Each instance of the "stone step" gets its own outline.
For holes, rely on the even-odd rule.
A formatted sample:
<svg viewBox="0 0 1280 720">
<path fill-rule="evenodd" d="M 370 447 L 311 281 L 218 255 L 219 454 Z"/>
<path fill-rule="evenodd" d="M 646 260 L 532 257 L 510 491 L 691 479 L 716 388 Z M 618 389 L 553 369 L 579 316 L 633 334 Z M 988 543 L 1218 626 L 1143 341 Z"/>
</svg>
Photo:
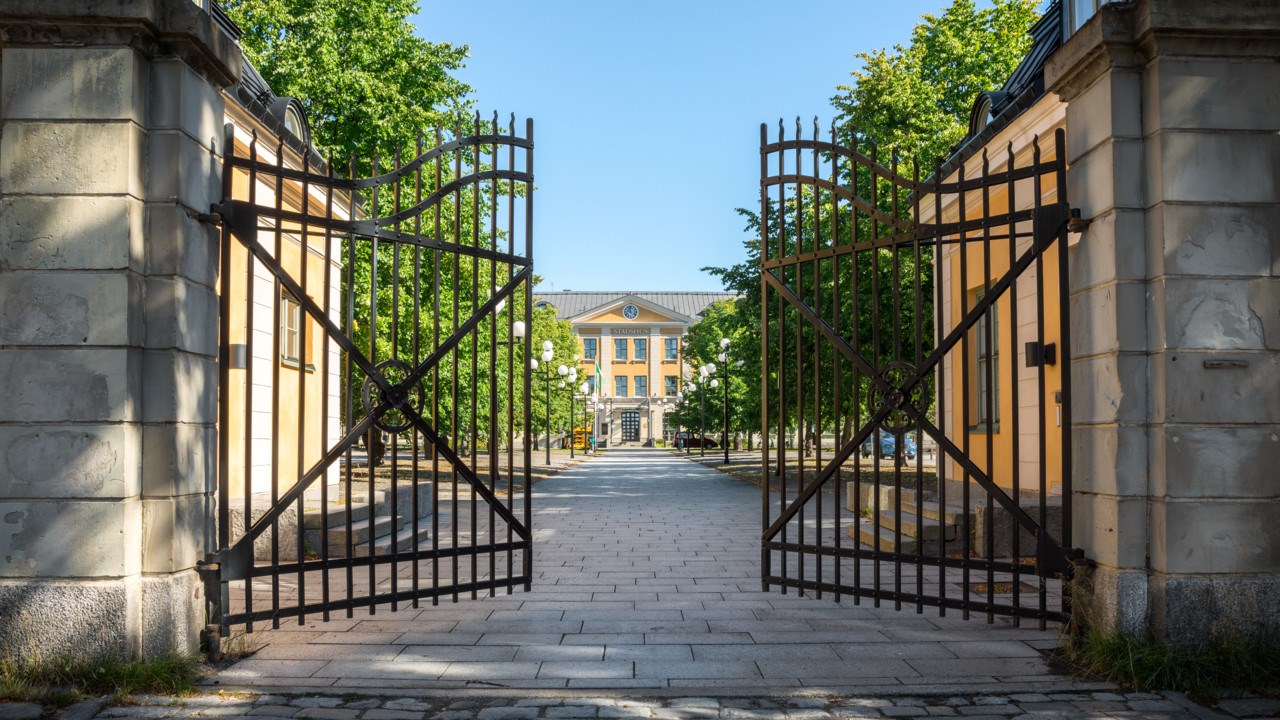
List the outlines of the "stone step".
<svg viewBox="0 0 1280 720">
<path fill-rule="evenodd" d="M 901 536 L 900 542 L 893 531 L 872 523 L 866 519 L 862 519 L 857 526 L 849 525 L 848 534 L 850 538 L 869 548 L 876 548 L 877 537 L 879 541 L 878 549 L 887 552 L 915 552 L 918 546 L 917 539 L 905 535 Z M 926 547 L 926 552 L 931 546 L 937 543 L 929 543 Z"/>
<path fill-rule="evenodd" d="M 944 522 L 935 517 L 930 517 L 927 508 L 930 503 L 925 503 L 926 513 L 924 517 L 917 515 L 913 504 L 909 510 L 905 502 L 900 515 L 894 507 L 882 508 L 877 518 L 879 526 L 892 533 L 895 528 L 900 528 L 903 536 L 928 540 L 939 540 L 944 539 L 949 542 L 958 538 L 963 526 L 959 520 Z"/>
<path fill-rule="evenodd" d="M 918 505 L 913 498 L 904 498 L 902 505 L 903 513 L 912 515 L 921 514 L 926 520 L 941 521 L 949 525 L 963 525 L 964 507 L 962 502 L 954 501 L 949 497 L 945 506 L 934 500 L 927 500 Z M 971 527 L 973 524 L 973 511 L 969 513 Z"/>
<path fill-rule="evenodd" d="M 380 515 L 352 522 L 349 528 L 346 524 L 329 528 L 328 544 L 331 554 L 336 551 L 345 551 L 349 529 L 353 546 L 368 546 L 370 538 L 379 539 L 400 531 L 406 525 L 406 518 L 400 517 L 394 518 L 389 515 Z"/>
<path fill-rule="evenodd" d="M 391 555 L 394 542 L 395 552 L 404 552 L 414 549 L 413 536 L 414 529 L 412 524 L 405 524 L 394 535 L 388 534 L 376 538 L 373 544 L 373 554 L 377 556 Z M 425 546 L 430 536 L 430 528 L 429 523 L 423 523 L 419 526 L 418 533 L 419 542 Z M 353 547 L 353 557 L 368 557 L 370 548 L 367 543 Z"/>
<path fill-rule="evenodd" d="M 321 530 L 325 525 L 324 519 L 327 515 L 327 525 L 330 529 L 346 524 L 346 504 L 342 501 L 330 501 L 328 508 L 322 508 L 317 505 L 304 507 L 304 527 L 310 530 Z M 362 498 L 351 503 L 352 522 L 366 520 L 370 515 L 370 505 Z"/>
</svg>

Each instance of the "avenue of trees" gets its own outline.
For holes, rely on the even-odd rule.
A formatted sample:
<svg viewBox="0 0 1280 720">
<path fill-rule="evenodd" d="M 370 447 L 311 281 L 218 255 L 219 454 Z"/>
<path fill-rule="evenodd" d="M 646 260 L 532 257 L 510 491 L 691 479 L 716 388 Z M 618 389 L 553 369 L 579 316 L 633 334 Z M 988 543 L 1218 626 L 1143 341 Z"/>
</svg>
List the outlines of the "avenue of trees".
<svg viewBox="0 0 1280 720">
<path fill-rule="evenodd" d="M 996 0 L 990 8 L 980 10 L 973 0 L 955 0 L 942 14 L 923 16 L 908 44 L 856 55 L 862 66 L 852 73 L 852 84 L 839 86 L 830 101 L 837 112 L 835 131 L 840 142 L 870 155 L 873 147 L 881 163 L 909 176 L 914 162 L 919 164 L 921 179 L 931 175 L 935 161 L 945 159 L 966 133 L 968 113 L 978 92 L 998 89 L 1030 47 L 1029 29 L 1037 18 L 1037 0 Z M 841 272 L 858 276 L 857 314 L 853 313 L 853 292 L 841 299 L 840 332 L 881 366 L 894 357 L 893 328 L 921 328 L 927 353 L 932 342 L 932 260 L 922 252 L 920 259 L 885 248 L 859 253 L 855 264 L 846 261 Z M 696 364 L 714 360 L 717 351 L 710 339 L 730 338 L 735 358 L 746 361 L 741 368 L 733 368 L 729 385 L 730 425 L 754 444 L 750 433 L 759 431 L 761 414 L 760 365 L 761 321 L 759 212 L 739 208 L 745 224 L 744 260 L 729 267 L 703 267 L 739 298 L 711 309 L 690 331 L 690 356 Z M 786 214 L 793 238 L 811 237 L 816 216 L 821 219 L 820 235 L 839 245 L 871 238 L 870 220 L 862 216 L 856 229 L 846 222 L 837 230 L 831 226 L 833 200 L 825 191 L 801 196 L 799 213 L 793 197 L 782 207 L 772 202 L 768 208 L 774 228 L 779 214 Z M 810 450 L 818 432 L 829 431 L 840 417 L 843 440 L 852 434 L 855 411 L 867 420 L 867 378 L 855 389 L 844 372 L 842 408 L 832 407 L 834 392 L 818 397 L 820 418 L 807 417 L 803 445 Z M 846 163 L 841 182 L 869 198 L 871 183 L 878 183 L 880 209 L 892 214 L 896 192 L 899 217 L 908 215 L 906 192 L 860 168 L 852 176 Z M 802 355 L 815 365 L 806 374 L 834 378 L 835 354 L 808 327 L 801 332 Z M 817 278 L 793 271 L 782 278 L 804 297 L 820 291 L 829 306 L 833 264 L 822 263 Z M 721 399 L 707 395 L 708 434 L 719 438 Z M 913 298 L 917 276 L 925 292 L 918 312 L 911 301 L 894 308 L 890 289 L 896 284 L 905 298 Z M 680 420 L 697 424 L 697 399 Z M 881 292 L 874 308 L 871 293 L 873 272 Z M 794 432 L 794 408 L 788 408 L 788 433 Z M 791 241 L 786 248 L 775 246 L 771 253 L 796 252 Z M 788 328 L 795 328 L 799 316 L 788 314 Z M 776 368 L 771 368 L 771 383 L 777 382 Z"/>
<path fill-rule="evenodd" d="M 244 54 L 279 96 L 297 97 L 306 108 L 312 144 L 333 166 L 336 174 L 361 178 L 389 171 L 457 135 L 508 133 L 510 119 L 476 115 L 471 87 L 454 77 L 468 55 L 468 46 L 426 41 L 416 35 L 411 19 L 419 12 L 417 0 L 223 0 L 226 14 L 241 27 Z M 372 242 L 358 239 L 342 283 L 344 309 L 351 305 L 351 332 L 358 348 L 371 348 L 374 363 L 396 357 L 412 365 L 465 321 L 519 268 L 444 252 L 380 243 L 374 258 Z M 427 379 L 424 409 L 437 408 L 441 433 L 464 441 L 474 429 L 480 445 L 488 445 L 491 416 L 497 415 L 499 444 L 522 430 L 523 351 L 515 349 L 513 371 L 508 371 L 509 320 L 525 317 L 522 291 L 500 313 L 496 329 L 488 318 Z M 444 201 L 421 217 L 421 225 L 404 224 L 394 229 L 434 236 L 438 226 L 442 240 L 505 252 L 510 236 L 520 231 L 507 226 L 507 191 L 523 196 L 522 186 L 502 184 L 495 195 L 489 183 L 463 188 L 457 203 Z M 477 158 L 470 150 L 444 155 L 437 178 L 434 164 L 404 179 L 398 191 L 366 192 L 359 198 L 366 216 L 385 216 L 410 205 L 463 173 L 492 168 L 495 161 L 484 149 Z M 557 320 L 554 309 L 533 309 L 532 338 L 536 357 L 544 340 L 553 340 L 557 350 L 551 367 L 570 363 L 576 348 L 568 322 Z M 552 381 L 551 429 L 569 426 L 569 396 Z M 545 430 L 547 413 L 545 386 L 535 373 L 532 414 L 534 433 Z M 347 381 L 357 399 L 366 378 L 356 371 Z M 514 401 L 513 423 L 508 427 L 509 392 Z M 350 423 L 364 415 L 358 401 Z M 506 167 L 506 149 L 496 158 Z M 523 236 L 515 237 L 517 249 L 523 248 Z"/>
</svg>

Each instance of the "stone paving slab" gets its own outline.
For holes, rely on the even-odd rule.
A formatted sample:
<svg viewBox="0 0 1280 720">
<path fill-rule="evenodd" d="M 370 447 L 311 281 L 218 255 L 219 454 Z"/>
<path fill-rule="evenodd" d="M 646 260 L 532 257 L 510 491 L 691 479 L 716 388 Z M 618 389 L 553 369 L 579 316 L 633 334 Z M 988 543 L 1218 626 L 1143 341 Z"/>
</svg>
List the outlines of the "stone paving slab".
<svg viewBox="0 0 1280 720">
<path fill-rule="evenodd" d="M 616 450 L 584 462 L 534 486 L 535 577 L 532 592 L 442 599 L 439 605 L 359 610 L 326 623 L 314 617 L 249 634 L 246 641 L 262 650 L 209 680 L 222 686 L 253 687 L 471 688 L 490 687 L 713 688 L 757 691 L 761 688 L 919 686 L 937 682 L 970 687 L 1045 682 L 1071 688 L 1075 681 L 1054 675 L 1042 652 L 1055 646 L 1058 627 L 1017 626 L 1007 618 L 963 617 L 958 613 L 871 602 L 759 590 L 759 489 L 661 450 Z"/>
<path fill-rule="evenodd" d="M 835 720 L 847 718 L 1165 718 L 1171 720 L 1207 720 L 1230 717 L 1197 705 L 1178 692 L 1122 694 L 1104 691 L 1070 693 L 1034 692 L 995 694 L 962 694 L 940 687 L 930 695 L 817 692 L 800 688 L 774 694 L 726 695 L 714 692 L 693 693 L 659 687 L 658 680 L 630 679 L 628 691 L 591 695 L 592 690 L 562 691 L 531 689 L 520 691 L 417 690 L 413 695 L 370 695 L 348 692 L 328 695 L 282 694 L 213 694 L 182 698 L 147 697 L 144 704 L 108 707 L 97 712 L 96 717 L 129 720 L 164 720 L 170 718 L 289 718 L 321 720 L 536 720 L 547 718 L 735 718 L 767 720 Z M 16 703 L 0 706 L 0 717 L 35 719 L 41 708 Z M 1275 709 L 1274 701 L 1243 701 L 1231 706 L 1239 711 Z M 579 678 L 570 681 L 571 687 L 587 687 L 616 678 Z"/>
</svg>

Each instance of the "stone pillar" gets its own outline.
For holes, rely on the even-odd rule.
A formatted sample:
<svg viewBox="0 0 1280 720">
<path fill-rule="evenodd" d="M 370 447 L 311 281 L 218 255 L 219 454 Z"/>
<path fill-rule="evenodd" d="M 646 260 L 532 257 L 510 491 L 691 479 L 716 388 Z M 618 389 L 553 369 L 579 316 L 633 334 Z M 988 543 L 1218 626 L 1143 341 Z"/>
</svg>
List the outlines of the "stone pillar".
<svg viewBox="0 0 1280 720">
<path fill-rule="evenodd" d="M 218 233 L 198 219 L 220 195 L 222 88 L 238 80 L 240 49 L 190 0 L 108 3 L 91 0 L 10 0 L 0 11 L 0 399 L 0 647 L 22 655 L 111 653 L 138 657 L 193 652 L 203 623 L 203 589 L 192 568 L 210 547 L 214 523 Z"/>
<path fill-rule="evenodd" d="M 1076 542 L 1096 564 L 1088 607 L 1093 621 L 1115 628 L 1196 642 L 1227 631 L 1280 639 L 1280 486 L 1274 471 L 1280 464 L 1280 175 L 1280 6 L 1261 0 L 1216 4 L 1185 0 L 1141 0 L 1105 6 L 1047 62 L 1045 83 L 1066 102 L 1069 200 L 1090 222 L 1073 253 L 1071 271 Z"/>
</svg>

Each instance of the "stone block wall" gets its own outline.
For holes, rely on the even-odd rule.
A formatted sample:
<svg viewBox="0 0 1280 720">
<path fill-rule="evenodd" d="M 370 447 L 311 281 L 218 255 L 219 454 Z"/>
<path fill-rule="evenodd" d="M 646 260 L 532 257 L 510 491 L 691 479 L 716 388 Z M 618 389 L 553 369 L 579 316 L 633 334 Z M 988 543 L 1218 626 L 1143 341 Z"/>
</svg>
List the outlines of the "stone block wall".
<svg viewBox="0 0 1280 720">
<path fill-rule="evenodd" d="M 13 0 L 0 7 L 0 399 L 0 627 L 0 648 L 22 655 L 124 653 L 135 657 L 194 651 L 203 622 L 203 590 L 193 568 L 212 543 L 216 474 L 217 231 L 199 219 L 219 197 L 222 88 L 239 79 L 240 51 L 199 7 L 186 0 L 110 3 L 87 0 Z"/>
<path fill-rule="evenodd" d="M 1093 576 L 1093 620 L 1130 631 L 1151 631 L 1175 640 L 1198 642 L 1225 631 L 1280 640 L 1280 534 L 1280 441 L 1280 174 L 1280 6 L 1264 0 L 1209 4 L 1187 0 L 1141 0 L 1105 6 L 1047 63 L 1046 82 L 1067 103 L 1068 190 L 1071 201 L 1091 221 L 1072 257 L 1075 508 L 1077 542 L 1099 566 Z"/>
</svg>

